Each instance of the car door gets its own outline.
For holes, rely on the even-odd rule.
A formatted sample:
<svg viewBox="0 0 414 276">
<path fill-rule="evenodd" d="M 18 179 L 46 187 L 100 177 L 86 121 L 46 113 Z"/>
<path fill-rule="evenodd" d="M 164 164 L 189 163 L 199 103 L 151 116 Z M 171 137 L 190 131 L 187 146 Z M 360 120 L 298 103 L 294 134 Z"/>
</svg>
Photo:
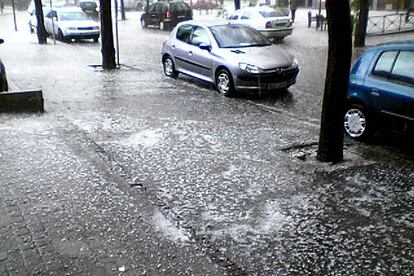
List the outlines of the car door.
<svg viewBox="0 0 414 276">
<path fill-rule="evenodd" d="M 193 25 L 190 24 L 186 24 L 181 26 L 177 29 L 175 42 L 171 45 L 173 52 L 176 69 L 188 71 L 191 70 L 190 65 L 189 67 L 188 53 L 190 46 L 190 42 L 191 34 L 193 29 Z"/>
<path fill-rule="evenodd" d="M 44 18 L 44 23 L 46 31 L 46 32 L 51 34 L 52 32 L 52 15 L 53 11 L 48 11 L 50 12 L 47 12 Z"/>
<path fill-rule="evenodd" d="M 211 49 L 211 42 L 206 29 L 200 26 L 194 26 L 191 36 L 190 42 L 190 46 L 187 53 L 190 67 L 192 71 L 202 76 L 210 78 L 212 74 L 211 71 L 212 63 L 210 51 Z M 202 44 L 205 48 L 203 49 L 199 48 Z M 209 47 L 209 49 L 205 49 Z"/>
<path fill-rule="evenodd" d="M 408 124 L 412 124 L 414 120 L 414 51 L 403 51 L 393 50 L 391 51 L 384 51 L 380 53 L 371 74 L 367 78 L 365 84 L 368 87 L 370 95 L 370 101 L 375 109 L 381 113 L 386 120 L 384 123 L 390 123 L 389 127 L 393 128 L 397 130 L 406 131 Z"/>
</svg>

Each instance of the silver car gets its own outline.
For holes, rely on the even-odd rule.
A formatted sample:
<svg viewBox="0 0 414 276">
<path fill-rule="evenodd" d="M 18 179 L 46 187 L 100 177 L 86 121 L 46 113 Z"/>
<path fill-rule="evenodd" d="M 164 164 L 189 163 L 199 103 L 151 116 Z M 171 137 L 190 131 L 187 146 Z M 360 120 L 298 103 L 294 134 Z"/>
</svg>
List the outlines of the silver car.
<svg viewBox="0 0 414 276">
<path fill-rule="evenodd" d="M 255 91 L 286 89 L 295 83 L 299 70 L 298 62 L 293 56 L 278 46 L 273 44 L 263 35 L 249 26 L 237 24 L 231 24 L 226 21 L 216 22 L 186 21 L 178 24 L 164 43 L 162 51 L 162 60 L 165 75 L 169 77 L 177 77 L 178 73 L 182 73 L 215 84 L 219 93 L 228 96 L 234 95 L 236 91 Z"/>
</svg>

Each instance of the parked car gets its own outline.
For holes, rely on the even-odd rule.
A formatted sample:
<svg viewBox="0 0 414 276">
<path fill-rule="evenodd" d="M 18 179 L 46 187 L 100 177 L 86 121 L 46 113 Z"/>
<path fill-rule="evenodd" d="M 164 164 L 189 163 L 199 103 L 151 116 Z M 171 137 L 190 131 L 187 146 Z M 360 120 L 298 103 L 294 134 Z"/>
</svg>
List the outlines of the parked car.
<svg viewBox="0 0 414 276">
<path fill-rule="evenodd" d="M 98 19 L 99 17 L 99 2 L 91 0 L 79 0 L 78 3 L 78 4 L 82 11 L 88 15 L 91 19 Z"/>
<path fill-rule="evenodd" d="M 351 72 L 349 84 L 349 89 L 347 97 L 347 106 L 344 118 L 344 128 L 347 135 L 352 138 L 363 140 L 371 137 L 375 130 L 382 129 L 390 129 L 401 133 L 410 134 L 414 134 L 414 41 L 406 41 L 379 45 L 368 50 L 358 59 Z"/>
<path fill-rule="evenodd" d="M 67 7 L 63 8 L 59 8 L 48 11 L 45 15 L 45 27 L 48 34 L 55 34 L 59 40 L 66 41 L 72 39 L 92 39 L 96 42 L 98 41 L 100 34 L 100 28 L 98 23 L 88 18 L 88 17 L 80 8 L 76 7 Z"/>
<path fill-rule="evenodd" d="M 292 34 L 293 30 L 292 24 L 291 20 L 289 16 L 289 12 L 282 9 L 275 9 L 265 6 L 260 6 L 256 7 L 247 7 L 237 10 L 229 15 L 228 20 L 233 23 L 244 24 L 252 27 L 259 31 L 268 38 L 277 41 L 281 41 L 285 37 Z"/>
<path fill-rule="evenodd" d="M 150 25 L 157 26 L 162 30 L 172 29 L 174 27 L 180 22 L 192 19 L 193 13 L 191 7 L 187 4 L 183 2 L 173 2 L 167 3 L 160 2 L 151 4 L 148 8 L 145 8 L 145 12 L 141 15 L 141 27 L 145 28 Z"/>
<path fill-rule="evenodd" d="M 259 32 L 249 26 L 238 24 L 230 24 L 226 21 L 216 21 L 211 22 L 189 21 L 180 23 L 171 33 L 163 45 L 162 54 L 162 60 L 165 76 L 174 77 L 181 73 L 215 84 L 218 92 L 226 96 L 232 96 L 238 91 L 257 91 L 285 89 L 294 84 L 299 71 L 298 63 L 294 56 L 271 42 Z"/>
<path fill-rule="evenodd" d="M 6 76 L 6 72 L 5 67 L 0 58 L 0 92 L 8 91 L 8 84 Z M 4 43 L 4 40 L 0 38 L 0 44 Z"/>
</svg>

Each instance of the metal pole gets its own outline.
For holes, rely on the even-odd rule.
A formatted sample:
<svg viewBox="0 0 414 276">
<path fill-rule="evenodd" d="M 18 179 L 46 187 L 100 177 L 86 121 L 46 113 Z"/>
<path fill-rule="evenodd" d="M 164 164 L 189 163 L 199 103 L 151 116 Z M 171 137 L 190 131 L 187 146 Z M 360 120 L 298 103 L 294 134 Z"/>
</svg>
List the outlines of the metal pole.
<svg viewBox="0 0 414 276">
<path fill-rule="evenodd" d="M 118 0 L 115 0 L 115 26 L 116 44 L 116 54 L 117 64 L 118 68 L 120 66 L 119 55 L 119 40 L 118 23 Z"/>
<path fill-rule="evenodd" d="M 17 26 L 16 18 L 15 9 L 15 4 L 14 0 L 12 0 L 12 7 L 13 13 L 14 23 L 15 31 L 18 31 Z"/>
<path fill-rule="evenodd" d="M 54 21 L 54 17 L 52 16 L 51 18 L 52 22 L 52 35 L 54 43 L 55 44 L 56 44 L 55 31 Z M 51 11 L 53 11 L 52 6 L 52 0 L 49 0 L 50 8 Z M 53 15 L 53 13 L 51 14 Z"/>
<path fill-rule="evenodd" d="M 321 15 L 321 12 L 322 0 L 319 0 L 319 15 Z"/>
</svg>

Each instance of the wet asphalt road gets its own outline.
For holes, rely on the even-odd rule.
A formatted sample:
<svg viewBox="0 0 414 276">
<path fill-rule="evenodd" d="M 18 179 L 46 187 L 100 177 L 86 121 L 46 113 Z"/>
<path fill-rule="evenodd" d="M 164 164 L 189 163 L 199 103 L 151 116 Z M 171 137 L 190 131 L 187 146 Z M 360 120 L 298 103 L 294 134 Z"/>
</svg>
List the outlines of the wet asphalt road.
<svg viewBox="0 0 414 276">
<path fill-rule="evenodd" d="M 347 142 L 345 162 L 337 165 L 321 164 L 315 161 L 315 155 L 326 49 L 326 34 L 298 26 L 295 35 L 286 39 L 282 47 L 296 53 L 301 64 L 301 73 L 297 84 L 284 93 L 257 98 L 246 97 L 227 99 L 216 94 L 210 85 L 184 77 L 173 80 L 162 76 L 159 52 L 167 33 L 156 30 L 143 30 L 138 26 L 137 13 L 128 13 L 128 21 L 120 23 L 122 70 L 105 74 L 86 65 L 100 64 L 99 44 L 88 42 L 40 46 L 35 43 L 35 37 L 23 32 L 5 39 L 8 44 L 0 49 L 0 55 L 8 67 L 10 79 L 21 88 L 43 88 L 46 100 L 46 114 L 38 116 L 2 115 L 1 134 L 2 181 L 7 184 L 1 187 L 2 195 L 9 194 L 4 206 L 18 205 L 24 217 L 37 217 L 46 230 L 55 251 L 63 256 L 70 256 L 74 259 L 65 266 L 68 274 L 85 273 L 117 274 L 124 265 L 132 275 L 145 272 L 151 275 L 183 273 L 189 267 L 187 274 L 312 275 L 410 275 L 414 270 L 413 257 L 413 172 L 412 155 L 392 146 L 370 145 Z M 182 258 L 170 258 L 177 246 L 183 247 Z M 140 251 L 134 243 L 149 237 L 153 244 L 143 243 Z M 142 236 L 131 233 L 132 225 L 139 225 Z M 147 252 L 160 247 L 168 248 L 154 252 L 155 258 Z M 31 199 L 25 210 L 24 193 Z M 11 26 L 1 18 L 0 27 Z M 98 242 L 95 233 L 102 233 Z M 305 162 L 294 156 L 306 157 Z"/>
</svg>

